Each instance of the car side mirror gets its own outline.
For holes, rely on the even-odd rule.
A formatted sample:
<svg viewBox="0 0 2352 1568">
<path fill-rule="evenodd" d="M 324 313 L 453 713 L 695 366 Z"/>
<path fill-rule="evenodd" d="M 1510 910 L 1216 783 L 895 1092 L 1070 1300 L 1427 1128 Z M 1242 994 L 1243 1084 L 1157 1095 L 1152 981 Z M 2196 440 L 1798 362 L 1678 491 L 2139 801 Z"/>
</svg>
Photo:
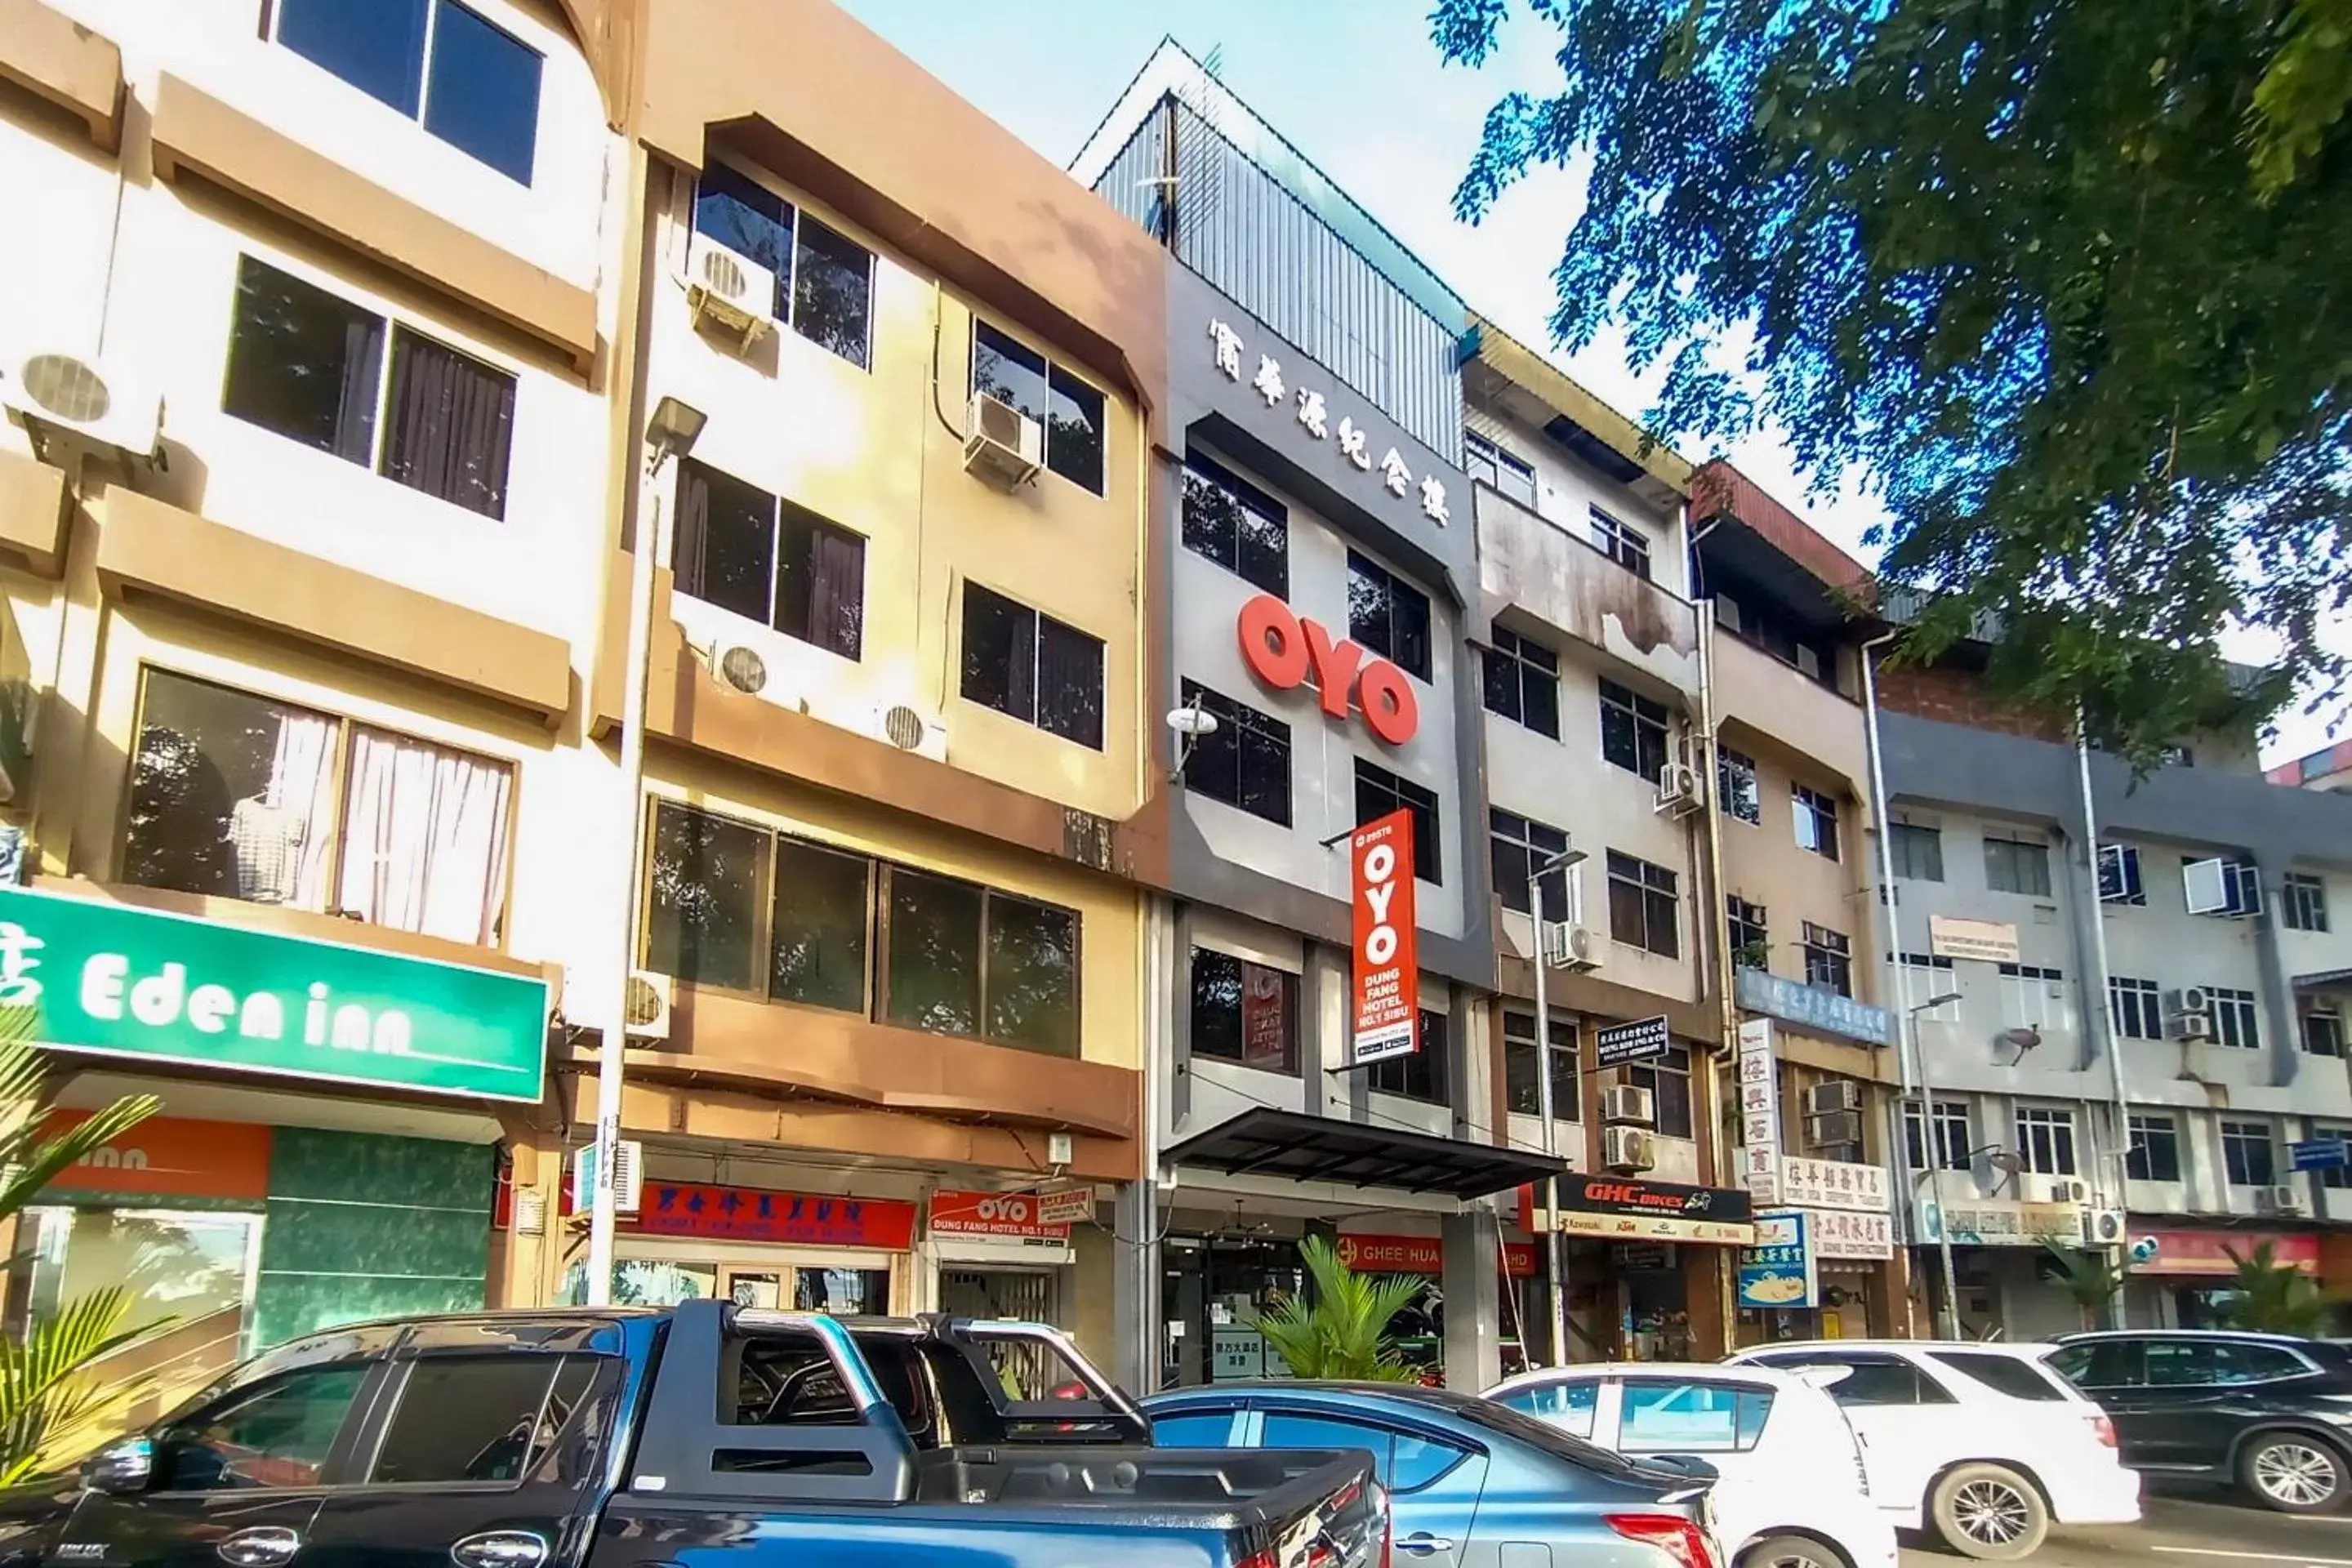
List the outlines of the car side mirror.
<svg viewBox="0 0 2352 1568">
<path fill-rule="evenodd" d="M 89 1489 L 114 1496 L 134 1496 L 145 1492 L 153 1481 L 155 1452 L 152 1440 L 143 1436 L 122 1439 L 101 1449 L 85 1464 L 83 1479 Z"/>
</svg>

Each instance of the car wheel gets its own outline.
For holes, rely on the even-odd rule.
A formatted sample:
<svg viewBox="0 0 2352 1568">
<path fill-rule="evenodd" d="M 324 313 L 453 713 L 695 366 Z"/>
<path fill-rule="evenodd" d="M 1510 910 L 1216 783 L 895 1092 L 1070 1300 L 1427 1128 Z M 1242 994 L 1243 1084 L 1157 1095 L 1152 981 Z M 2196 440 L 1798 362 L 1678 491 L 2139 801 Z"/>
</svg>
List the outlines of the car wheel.
<svg viewBox="0 0 2352 1568">
<path fill-rule="evenodd" d="M 2294 1432 L 2262 1436 L 2249 1443 L 2240 1456 L 2238 1473 L 2241 1485 L 2265 1506 L 2294 1514 L 2331 1511 L 2344 1501 L 2347 1479 L 2347 1463 L 2327 1443 Z"/>
<path fill-rule="evenodd" d="M 1815 1541 L 1796 1535 L 1775 1535 L 1759 1541 L 1737 1556 L 1735 1568 L 1848 1568 L 1843 1556 Z"/>
<path fill-rule="evenodd" d="M 1937 1531 L 1948 1547 L 1963 1555 L 1979 1560 L 2011 1561 L 2026 1557 L 2041 1547 L 2048 1530 L 2048 1510 L 2036 1489 L 2018 1472 L 1994 1463 L 1962 1464 L 1939 1479 L 1931 1499 L 1930 1517 Z"/>
</svg>

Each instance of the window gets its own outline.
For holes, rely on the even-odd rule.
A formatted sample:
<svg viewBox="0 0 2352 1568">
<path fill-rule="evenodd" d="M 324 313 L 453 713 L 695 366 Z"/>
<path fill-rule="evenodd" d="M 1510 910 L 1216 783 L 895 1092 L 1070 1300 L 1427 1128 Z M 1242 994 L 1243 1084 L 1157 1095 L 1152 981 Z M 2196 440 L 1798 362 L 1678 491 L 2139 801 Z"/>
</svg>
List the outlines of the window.
<svg viewBox="0 0 2352 1568">
<path fill-rule="evenodd" d="M 326 912 L 473 945 L 495 945 L 501 938 L 507 885 L 511 764 L 167 672 L 145 671 L 121 870 L 130 884 Z"/>
<path fill-rule="evenodd" d="M 1486 708 L 1552 740 L 1559 739 L 1558 657 L 1556 651 L 1496 626 L 1492 632 L 1493 646 L 1482 654 Z"/>
<path fill-rule="evenodd" d="M 1902 953 L 1901 962 L 1906 972 L 1906 977 L 1916 1005 L 1935 997 L 1950 995 L 1958 990 L 1952 958 L 1923 953 Z M 1922 1022 L 1959 1023 L 1958 1000 L 1954 998 L 1931 1008 L 1922 1008 L 1916 1015 Z"/>
<path fill-rule="evenodd" d="M 2110 1000 L 2114 1028 L 2119 1037 L 2150 1040 L 2164 1038 L 2160 989 L 2154 981 L 2123 976 L 2112 976 L 2109 981 Z"/>
<path fill-rule="evenodd" d="M 1894 875 L 1899 879 L 1941 882 L 1945 880 L 1940 830 L 1933 827 L 1898 822 L 1890 827 Z"/>
<path fill-rule="evenodd" d="M 1624 1082 L 1651 1090 L 1656 1111 L 1655 1130 L 1661 1137 L 1685 1139 L 1693 1137 L 1690 1054 L 1686 1047 L 1671 1045 L 1663 1058 L 1622 1068 Z"/>
<path fill-rule="evenodd" d="M 2136 1340 L 2113 1340 L 2064 1346 L 2047 1356 L 2047 1364 L 2078 1387 L 2087 1389 L 2116 1388 L 2141 1384 L 2142 1343 Z"/>
<path fill-rule="evenodd" d="M 2302 1017 L 2304 1050 L 2308 1054 L 2340 1058 L 2346 1054 L 2343 1022 L 2340 1015 L 2331 1012 L 2309 1012 Z"/>
<path fill-rule="evenodd" d="M 1088 748 L 1103 750 L 1104 643 L 1098 638 L 971 582 L 964 589 L 961 696 Z"/>
<path fill-rule="evenodd" d="M 223 400 L 224 412 L 486 517 L 503 519 L 517 386 L 516 377 L 249 257 L 241 258 Z"/>
<path fill-rule="evenodd" d="M 2259 1011 L 2254 993 L 2250 990 L 2223 987 L 2207 987 L 2211 1001 L 2215 1044 L 2233 1048 L 2256 1049 L 2260 1047 Z"/>
<path fill-rule="evenodd" d="M 853 661 L 861 659 L 866 541 L 797 506 L 689 458 L 678 464 L 677 523 L 671 547 L 677 590 Z"/>
<path fill-rule="evenodd" d="M 373 1485 L 511 1483 L 520 1481 L 565 1425 L 593 1380 L 595 1363 L 585 1357 L 524 1356 L 509 1358 L 432 1357 L 412 1363 L 369 1477 Z"/>
<path fill-rule="evenodd" d="M 1465 468 L 1474 482 L 1484 482 L 1504 495 L 1531 509 L 1536 505 L 1536 484 L 1533 468 L 1506 447 L 1473 431 L 1465 430 Z"/>
<path fill-rule="evenodd" d="M 1106 494 L 1105 457 L 1106 425 L 1104 395 L 1073 373 L 986 322 L 974 320 L 971 390 L 985 393 L 1013 406 L 1039 424 L 1043 431 L 1045 468 L 1097 495 Z"/>
<path fill-rule="evenodd" d="M 2218 918 L 2236 918 L 2262 913 L 2263 905 L 2259 869 L 2253 862 L 2241 858 L 2210 858 L 2185 860 L 2182 867 L 2187 912 Z"/>
<path fill-rule="evenodd" d="M 2013 1027 L 2053 1028 L 2064 1024 L 2067 1013 L 2063 985 L 2063 972 L 2055 968 L 2021 964 L 2000 963 L 1997 968 L 2001 980 L 2004 1022 Z"/>
<path fill-rule="evenodd" d="M 1442 885 L 1443 860 L 1439 836 L 1441 826 L 1436 795 L 1359 757 L 1355 763 L 1356 825 L 1366 825 L 1401 808 L 1412 812 L 1414 865 L 1417 879 Z"/>
<path fill-rule="evenodd" d="M 1150 1424 L 1155 1447 L 1179 1448 L 1222 1448 L 1227 1447 L 1233 1425 L 1234 1412 L 1223 1409 L 1201 1412 L 1189 1411 L 1151 1416 Z"/>
<path fill-rule="evenodd" d="M 1967 1105 L 1964 1101 L 1938 1100 L 1934 1102 L 1937 1168 L 1958 1171 L 1968 1170 L 1972 1146 Z M 1915 1171 L 1926 1171 L 1928 1164 L 1919 1102 L 1915 1100 L 1905 1103 L 1905 1124 L 1908 1166 Z"/>
<path fill-rule="evenodd" d="M 1769 944 L 1766 907 L 1747 901 L 1736 895 L 1727 895 L 1727 909 L 1729 947 L 1735 966 L 1769 972 Z"/>
<path fill-rule="evenodd" d="M 166 1428 L 156 1439 L 154 1491 L 165 1492 L 301 1488 L 320 1485 L 326 1462 L 368 1368 L 349 1364 L 301 1370 L 257 1388 L 242 1391 Z"/>
<path fill-rule="evenodd" d="M 1392 1492 L 1409 1495 L 1436 1480 L 1465 1457 L 1466 1450 L 1434 1438 L 1363 1423 L 1277 1409 L 1265 1413 L 1260 1446 L 1272 1448 L 1311 1449 L 1368 1449 L 1374 1455 L 1379 1482 Z"/>
<path fill-rule="evenodd" d="M 1517 1387 L 1491 1396 L 1499 1403 L 1580 1438 L 1591 1438 L 1597 1407 L 1598 1382 L 1581 1380 Z"/>
<path fill-rule="evenodd" d="M 2277 1183 L 2273 1131 L 2268 1121 L 2224 1118 L 2220 1124 L 2224 1166 L 2229 1184 L 2235 1186 L 2270 1186 Z"/>
<path fill-rule="evenodd" d="M 456 0 L 276 0 L 277 41 L 405 116 L 421 120 L 426 131 L 526 186 L 532 182 L 541 80 L 541 56 Z"/>
<path fill-rule="evenodd" d="M 2020 1107 L 2016 1116 L 2017 1152 L 2028 1171 L 2040 1174 L 2071 1176 L 2077 1173 L 2074 1121 L 2072 1110 L 2064 1108 Z"/>
<path fill-rule="evenodd" d="M 2333 1190 L 2352 1189 L 2352 1169 L 2333 1167 L 2312 1173 L 2321 1186 Z M 2313 1125 L 2309 1135 L 2312 1139 L 2352 1142 L 2352 1128 Z"/>
<path fill-rule="evenodd" d="M 1298 1073 L 1297 976 L 1289 972 L 1255 963 L 1221 952 L 1195 947 L 1191 953 L 1192 993 L 1189 1042 L 1192 1055 L 1235 1062 L 1249 1068 L 1292 1075 Z"/>
<path fill-rule="evenodd" d="M 1182 537 L 1185 547 L 1258 587 L 1286 600 L 1288 595 L 1286 509 L 1277 500 L 1202 455 L 1188 454 L 1183 474 Z"/>
<path fill-rule="evenodd" d="M 1774 1400 L 1773 1390 L 1747 1385 L 1672 1382 L 1630 1377 L 1621 1383 L 1619 1450 L 1630 1453 L 1661 1452 L 1695 1453 L 1750 1451 L 1758 1445 Z"/>
<path fill-rule="evenodd" d="M 1607 855 L 1612 939 L 1670 959 L 1678 956 L 1676 875 L 1672 870 L 1611 850 Z"/>
<path fill-rule="evenodd" d="M 1717 773 L 1718 795 L 1725 815 L 1751 825 L 1761 825 L 1760 796 L 1756 764 L 1752 758 L 1729 748 L 1717 746 Z"/>
<path fill-rule="evenodd" d="M 2175 1184 L 2181 1179 L 2179 1154 L 2179 1127 L 2175 1116 L 2158 1113 L 2132 1113 L 2127 1118 L 2128 1145 L 2126 1152 L 2126 1176 L 2132 1180 Z"/>
<path fill-rule="evenodd" d="M 1594 545 L 1604 554 L 1638 576 L 1646 579 L 1652 575 L 1649 541 L 1643 533 L 1595 506 L 1589 509 Z"/>
<path fill-rule="evenodd" d="M 1541 1115 L 1535 1015 L 1506 1010 L 1503 1020 L 1507 1105 L 1512 1113 L 1532 1116 Z M 1553 1018 L 1549 1029 L 1554 1120 L 1563 1121 L 1580 1121 L 1580 1080 L 1576 1025 Z"/>
<path fill-rule="evenodd" d="M 1926 1352 L 1930 1360 L 2010 1397 L 2038 1403 L 2068 1401 L 2065 1389 L 2049 1375 L 2023 1358 L 1990 1352 L 1930 1350 Z"/>
<path fill-rule="evenodd" d="M 2290 872 L 2284 880 L 2284 905 L 2285 923 L 2289 929 L 2315 932 L 2326 932 L 2329 931 L 2325 881 L 2317 876 Z"/>
<path fill-rule="evenodd" d="M 1838 805 L 1832 796 L 1797 784 L 1793 787 L 1793 813 L 1796 845 L 1834 862 L 1841 858 L 1838 826 Z"/>
<path fill-rule="evenodd" d="M 829 848 L 671 802 L 655 805 L 642 949 L 646 967 L 689 983 L 861 1015 L 897 1026 L 1071 1057 L 1078 1050 L 1078 915 L 1072 910 Z"/>
<path fill-rule="evenodd" d="M 1569 847 L 1566 833 L 1511 814 L 1490 809 L 1490 854 L 1495 887 L 1504 907 L 1520 913 L 1530 913 L 1529 879 L 1536 867 Z M 1572 920 L 1576 912 L 1570 906 L 1567 867 L 1562 866 L 1544 875 L 1542 888 L 1543 918 L 1549 921 Z"/>
<path fill-rule="evenodd" d="M 1803 926 L 1803 950 L 1807 984 L 1845 996 L 1852 995 L 1852 968 L 1850 939 L 1847 935 L 1806 921 Z"/>
<path fill-rule="evenodd" d="M 2135 847 L 2119 845 L 2102 845 L 2099 850 L 2099 895 L 2101 902 L 2144 907 L 2147 902 L 2142 878 L 2139 850 Z"/>
<path fill-rule="evenodd" d="M 1431 611 L 1427 595 L 1370 560 L 1351 551 L 1349 554 L 1349 595 L 1350 636 L 1369 651 L 1388 658 L 1404 670 L 1425 682 L 1432 679 Z"/>
<path fill-rule="evenodd" d="M 1839 689 L 1836 644 L 1811 636 L 1758 604 L 1738 602 L 1723 593 L 1714 595 L 1715 618 L 1727 630 L 1831 690 Z"/>
<path fill-rule="evenodd" d="M 1832 1367 L 1849 1369 L 1847 1374 L 1828 1386 L 1827 1391 L 1841 1407 L 1852 1407 L 1954 1404 L 1953 1396 L 1932 1378 L 1906 1360 L 1891 1354 L 1859 1352 L 1829 1354 L 1817 1352 L 1790 1352 L 1754 1357 L 1762 1364 L 1785 1369 Z"/>
<path fill-rule="evenodd" d="M 1418 1014 L 1419 1047 L 1414 1053 L 1389 1058 L 1374 1064 L 1368 1071 L 1367 1081 L 1369 1089 L 1432 1103 L 1449 1104 L 1447 1016 L 1423 1008 Z"/>
<path fill-rule="evenodd" d="M 1634 773 L 1654 784 L 1657 783 L 1668 759 L 1668 711 L 1664 705 L 1604 679 L 1599 683 L 1603 759 L 1612 764 Z"/>
<path fill-rule="evenodd" d="M 870 368 L 871 300 L 874 258 L 866 248 L 742 174 L 713 161 L 698 178 L 694 229 L 774 273 L 776 283 L 771 315 L 805 339 L 863 369 Z"/>
<path fill-rule="evenodd" d="M 2150 1386 L 2200 1386 L 2250 1383 L 2306 1375 L 2314 1369 L 2301 1357 L 2285 1347 L 2228 1340 L 2197 1341 L 2149 1340 L 2145 1348 L 2145 1382 Z"/>
<path fill-rule="evenodd" d="M 2042 843 L 1987 837 L 1983 842 L 1987 885 L 1990 890 L 2047 898 L 2053 895 L 2047 846 Z"/>
<path fill-rule="evenodd" d="M 1292 822 L 1291 732 L 1287 724 L 1187 679 L 1181 685 L 1183 706 L 1195 707 L 1217 719 L 1216 731 L 1196 738 L 1181 772 L 1186 789 L 1287 827 Z"/>
</svg>

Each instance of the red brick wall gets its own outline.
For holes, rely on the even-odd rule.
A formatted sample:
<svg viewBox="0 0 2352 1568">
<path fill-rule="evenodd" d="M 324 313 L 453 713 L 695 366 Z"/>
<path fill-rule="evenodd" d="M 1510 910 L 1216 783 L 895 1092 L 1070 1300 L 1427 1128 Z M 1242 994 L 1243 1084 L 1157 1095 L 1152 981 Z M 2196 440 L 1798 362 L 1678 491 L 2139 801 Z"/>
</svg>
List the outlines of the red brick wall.
<svg viewBox="0 0 2352 1568">
<path fill-rule="evenodd" d="M 1880 703 L 1887 710 L 1981 730 L 2013 734 L 2063 744 L 2072 743 L 2072 732 L 2063 722 L 2002 706 L 1985 692 L 1980 676 L 1969 670 L 1948 667 L 1923 667 L 1900 663 L 1880 667 L 1877 677 Z"/>
</svg>

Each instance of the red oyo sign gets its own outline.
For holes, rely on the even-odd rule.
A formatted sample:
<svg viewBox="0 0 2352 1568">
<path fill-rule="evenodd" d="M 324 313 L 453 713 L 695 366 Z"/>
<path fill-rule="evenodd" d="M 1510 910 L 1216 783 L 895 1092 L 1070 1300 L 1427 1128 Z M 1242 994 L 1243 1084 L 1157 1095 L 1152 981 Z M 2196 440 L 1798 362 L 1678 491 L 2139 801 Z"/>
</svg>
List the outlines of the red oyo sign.
<svg viewBox="0 0 2352 1568">
<path fill-rule="evenodd" d="M 940 1190 L 932 1194 L 929 1206 L 929 1229 L 932 1235 L 980 1236 L 1028 1240 L 1067 1241 L 1071 1231 L 1068 1223 L 1048 1223 L 1040 1219 L 1038 1200 L 1034 1194 L 950 1190 Z"/>
<path fill-rule="evenodd" d="M 1326 714 L 1345 721 L 1349 711 L 1351 691 L 1367 726 L 1378 739 L 1391 746 L 1402 746 L 1416 733 L 1419 719 L 1417 700 L 1407 675 L 1391 660 L 1375 655 L 1368 658 L 1361 646 L 1344 638 L 1337 640 L 1316 620 L 1297 616 L 1284 601 L 1271 594 L 1260 594 L 1244 605 L 1236 622 L 1244 661 L 1261 681 L 1276 689 L 1293 689 L 1304 682 L 1312 669 Z"/>
<path fill-rule="evenodd" d="M 1354 1001 L 1351 1060 L 1357 1067 L 1418 1051 L 1417 927 L 1412 816 L 1410 810 L 1400 809 L 1354 830 L 1350 837 L 1353 893 L 1352 973 Z"/>
</svg>

